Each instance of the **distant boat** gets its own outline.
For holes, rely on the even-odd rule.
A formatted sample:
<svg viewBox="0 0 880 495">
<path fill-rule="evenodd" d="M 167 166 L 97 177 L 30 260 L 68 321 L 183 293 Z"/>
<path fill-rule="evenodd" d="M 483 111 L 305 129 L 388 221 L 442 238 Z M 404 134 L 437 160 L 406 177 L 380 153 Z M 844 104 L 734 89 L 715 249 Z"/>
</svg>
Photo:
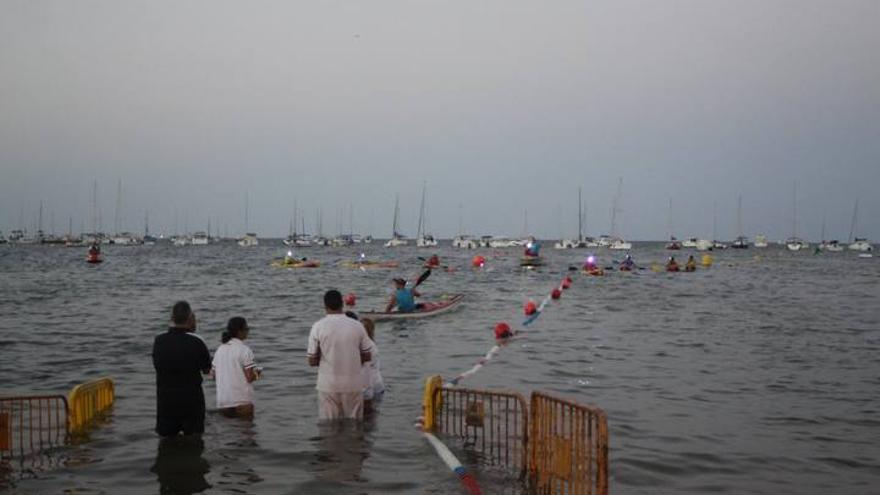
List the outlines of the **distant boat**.
<svg viewBox="0 0 880 495">
<path fill-rule="evenodd" d="M 821 236 L 820 234 L 821 241 L 817 248 L 818 251 L 836 252 L 840 252 L 844 250 L 844 246 L 840 244 L 838 240 L 834 239 L 830 240 L 826 240 L 825 234 L 826 222 L 826 217 L 823 211 L 823 215 L 821 231 Z"/>
<path fill-rule="evenodd" d="M 198 231 L 193 234 L 191 241 L 192 245 L 197 246 L 201 246 L 208 245 L 210 241 L 209 235 L 203 231 Z"/>
<path fill-rule="evenodd" d="M 466 249 L 474 249 L 478 247 L 478 243 L 468 235 L 461 234 L 452 239 L 452 246 L 457 248 Z"/>
<path fill-rule="evenodd" d="M 144 245 L 155 245 L 158 239 L 150 234 L 149 229 L 149 213 L 145 211 L 145 220 L 144 235 L 142 239 Z"/>
<path fill-rule="evenodd" d="M 808 248 L 809 244 L 797 236 L 797 185 L 795 181 L 793 188 L 793 235 L 784 241 L 788 250 L 793 251 L 800 251 L 801 249 Z"/>
<path fill-rule="evenodd" d="M 246 233 L 236 241 L 238 245 L 244 247 L 251 247 L 259 245 L 259 240 L 256 233 Z"/>
<path fill-rule="evenodd" d="M 396 196 L 394 209 L 392 233 L 392 237 L 385 243 L 384 247 L 399 247 L 408 245 L 408 241 L 403 234 L 399 233 L 399 196 Z"/>
<path fill-rule="evenodd" d="M 611 237 L 608 241 L 608 248 L 614 250 L 629 250 L 632 248 L 632 244 L 624 240 L 617 232 L 617 215 L 620 210 L 619 204 L 622 196 L 622 178 L 619 179 L 617 191 L 613 199 L 611 223 Z M 600 246 L 603 240 L 600 237 Z"/>
<path fill-rule="evenodd" d="M 856 231 L 857 223 L 858 207 L 859 201 L 856 199 L 851 225 L 850 238 L 849 250 L 866 252 L 874 250 L 872 244 L 865 238 L 853 237 Z"/>
<path fill-rule="evenodd" d="M 748 238 L 744 236 L 742 231 L 741 214 L 741 201 L 742 197 L 740 195 L 738 198 L 737 215 L 737 229 L 738 235 L 731 245 L 731 248 L 736 249 L 745 249 L 749 247 Z"/>
<path fill-rule="evenodd" d="M 754 247 L 759 248 L 765 248 L 769 246 L 766 236 L 760 234 L 755 236 Z"/>
<path fill-rule="evenodd" d="M 427 230 L 426 203 L 426 185 L 424 182 L 423 185 L 417 231 L 416 244 L 417 247 L 436 247 L 438 244 L 432 234 L 426 232 Z"/>
<path fill-rule="evenodd" d="M 694 249 L 697 248 L 698 239 L 694 237 L 692 237 L 682 242 L 681 244 L 683 248 L 690 248 Z"/>
<path fill-rule="evenodd" d="M 584 216 L 582 202 L 582 189 L 580 186 L 578 189 L 578 235 L 576 239 L 562 239 L 554 245 L 554 249 L 572 249 L 586 247 L 587 242 L 583 234 L 583 220 Z"/>
<path fill-rule="evenodd" d="M 608 247 L 612 250 L 632 250 L 632 243 L 619 238 L 616 238 L 611 241 L 611 243 Z"/>
<path fill-rule="evenodd" d="M 673 220 L 672 211 L 672 200 L 670 197 L 668 204 L 668 216 L 667 227 L 669 238 L 669 242 L 666 244 L 665 249 L 670 250 L 679 250 L 683 247 L 675 236 L 674 237 L 672 224 Z"/>
<path fill-rule="evenodd" d="M 246 191 L 245 212 L 245 234 L 237 240 L 237 245 L 244 247 L 251 247 L 259 245 L 259 241 L 256 233 L 248 232 L 249 216 L 249 195 Z"/>
</svg>

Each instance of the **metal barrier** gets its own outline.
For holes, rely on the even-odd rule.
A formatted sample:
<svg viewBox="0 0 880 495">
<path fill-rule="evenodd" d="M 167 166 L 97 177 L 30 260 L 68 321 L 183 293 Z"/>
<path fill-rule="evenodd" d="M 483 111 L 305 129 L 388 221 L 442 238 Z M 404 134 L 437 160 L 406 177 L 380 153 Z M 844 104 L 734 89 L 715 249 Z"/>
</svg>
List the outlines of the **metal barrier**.
<svg viewBox="0 0 880 495">
<path fill-rule="evenodd" d="M 590 494 L 605 495 L 608 491 L 608 440 L 607 419 L 605 414 L 600 408 L 580 405 L 571 401 L 552 397 L 541 392 L 533 392 L 531 396 L 531 416 L 529 478 L 534 491 L 538 493 Z"/>
<path fill-rule="evenodd" d="M 516 470 L 522 479 L 527 479 L 530 493 L 549 494 L 553 493 L 572 494 L 608 495 L 608 432 L 606 415 L 601 409 L 550 396 L 541 392 L 532 393 L 529 409 L 519 393 L 459 388 L 444 386 L 439 376 L 428 377 L 425 384 L 423 428 L 427 431 L 460 438 L 469 454 L 477 453 L 478 457 L 470 461 Z"/>
<path fill-rule="evenodd" d="M 21 456 L 41 451 L 48 448 L 61 445 L 66 442 L 68 433 L 68 404 L 66 398 L 60 395 L 42 395 L 38 396 L 0 397 L 0 456 Z"/>
<path fill-rule="evenodd" d="M 467 450 L 478 455 L 480 463 L 513 470 L 520 476 L 524 476 L 528 464 L 527 447 L 528 423 L 526 402 L 519 393 L 447 387 L 434 387 L 432 391 L 433 402 L 430 413 L 426 407 L 425 424 L 426 429 L 459 438 Z"/>
<path fill-rule="evenodd" d="M 114 382 L 109 378 L 103 378 L 75 386 L 68 395 L 68 401 L 70 408 L 70 432 L 74 433 L 82 430 L 96 417 L 111 406 L 115 399 Z"/>
</svg>

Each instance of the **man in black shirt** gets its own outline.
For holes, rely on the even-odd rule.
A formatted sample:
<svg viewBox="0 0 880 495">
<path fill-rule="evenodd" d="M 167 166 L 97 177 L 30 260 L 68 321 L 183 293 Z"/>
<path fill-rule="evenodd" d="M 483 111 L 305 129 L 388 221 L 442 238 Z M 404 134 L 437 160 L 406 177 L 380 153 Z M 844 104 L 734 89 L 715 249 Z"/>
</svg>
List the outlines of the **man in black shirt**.
<svg viewBox="0 0 880 495">
<path fill-rule="evenodd" d="M 204 433 L 205 402 L 202 386 L 202 373 L 211 372 L 211 358 L 208 350 L 202 339 L 194 334 L 196 327 L 196 320 L 189 304 L 182 300 L 174 305 L 172 312 L 172 322 L 168 331 L 157 336 L 154 341 L 152 356 L 156 373 L 157 395 L 157 411 L 156 432 L 163 437 L 177 435 L 180 431 L 185 435 Z"/>
</svg>

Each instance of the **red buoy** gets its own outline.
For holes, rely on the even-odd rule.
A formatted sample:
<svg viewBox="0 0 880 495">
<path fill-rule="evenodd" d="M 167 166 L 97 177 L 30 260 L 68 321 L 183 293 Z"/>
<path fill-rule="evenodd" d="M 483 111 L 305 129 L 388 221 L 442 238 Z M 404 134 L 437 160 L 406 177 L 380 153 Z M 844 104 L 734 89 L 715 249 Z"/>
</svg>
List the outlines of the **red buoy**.
<svg viewBox="0 0 880 495">
<path fill-rule="evenodd" d="M 510 327 L 507 323 L 503 322 L 498 322 L 494 328 L 495 338 L 500 339 L 512 337 L 512 333 Z"/>
<path fill-rule="evenodd" d="M 537 307 L 535 303 L 536 302 L 529 300 L 524 306 L 524 312 L 526 316 L 534 315 L 537 311 Z"/>
<path fill-rule="evenodd" d="M 356 295 L 353 293 L 349 293 L 344 296 L 343 301 L 346 306 L 350 306 L 352 307 L 356 305 Z"/>
<path fill-rule="evenodd" d="M 563 289 L 569 289 L 571 285 L 573 281 L 572 281 L 571 277 L 567 276 L 566 276 L 561 285 Z"/>
<path fill-rule="evenodd" d="M 485 259 L 482 255 L 475 255 L 472 259 L 472 267 L 475 268 L 482 268 L 484 265 L 486 260 Z"/>
<path fill-rule="evenodd" d="M 558 288 L 554 288 L 551 293 L 551 298 L 554 299 L 559 299 L 561 296 L 561 290 Z"/>
</svg>

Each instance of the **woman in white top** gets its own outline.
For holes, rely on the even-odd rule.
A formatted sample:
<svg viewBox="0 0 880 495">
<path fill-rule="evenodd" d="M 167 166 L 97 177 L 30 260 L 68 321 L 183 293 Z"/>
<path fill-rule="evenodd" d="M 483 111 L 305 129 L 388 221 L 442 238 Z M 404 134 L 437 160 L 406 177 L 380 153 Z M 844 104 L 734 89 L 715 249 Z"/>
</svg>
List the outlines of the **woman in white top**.
<svg viewBox="0 0 880 495">
<path fill-rule="evenodd" d="M 228 321 L 227 330 L 223 332 L 221 339 L 222 343 L 214 354 L 213 363 L 213 372 L 216 381 L 217 397 L 217 406 L 221 414 L 230 417 L 252 417 L 254 413 L 254 396 L 252 382 L 260 377 L 260 368 L 256 366 L 253 353 L 249 347 L 243 343 L 249 332 L 246 320 L 242 317 L 233 317 Z"/>
<path fill-rule="evenodd" d="M 380 367 L 378 346 L 376 345 L 374 336 L 375 328 L 375 323 L 370 319 L 366 318 L 361 321 L 371 342 L 371 360 L 363 364 L 363 368 L 365 376 L 364 381 L 366 385 L 364 392 L 364 414 L 370 414 L 376 409 L 377 402 L 381 401 L 385 391 L 384 381 L 381 374 Z"/>
</svg>

